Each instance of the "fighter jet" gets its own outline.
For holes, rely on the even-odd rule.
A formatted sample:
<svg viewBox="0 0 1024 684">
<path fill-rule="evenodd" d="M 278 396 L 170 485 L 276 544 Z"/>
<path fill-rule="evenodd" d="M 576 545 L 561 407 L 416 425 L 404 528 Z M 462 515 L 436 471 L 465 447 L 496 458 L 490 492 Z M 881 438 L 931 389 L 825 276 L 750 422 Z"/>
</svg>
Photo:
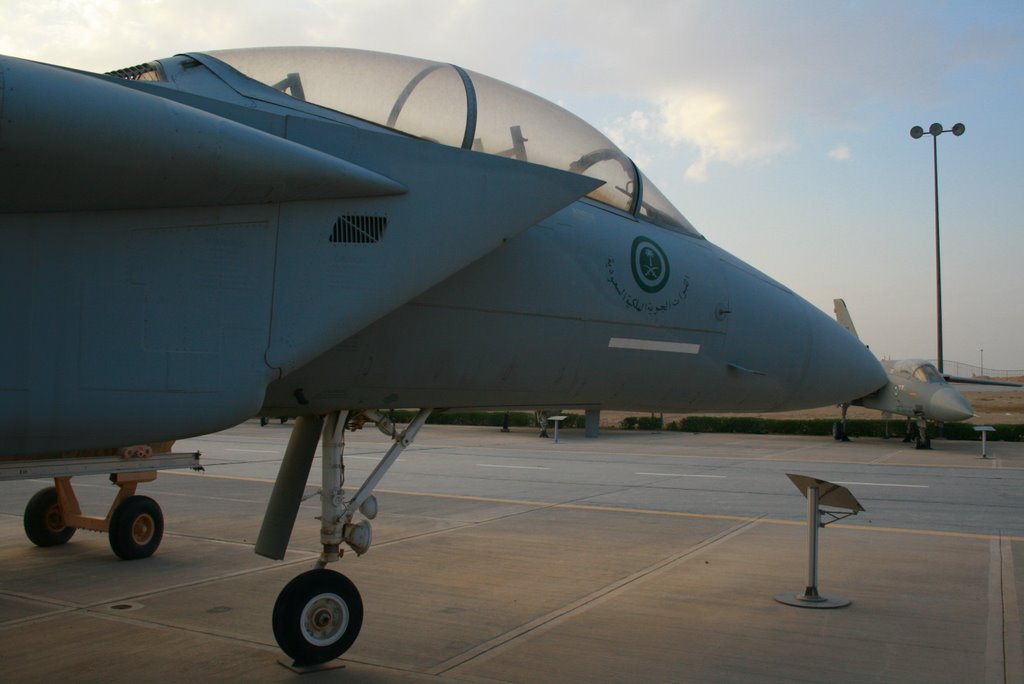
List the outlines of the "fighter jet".
<svg viewBox="0 0 1024 684">
<path fill-rule="evenodd" d="M 255 551 L 274 559 L 283 557 L 319 442 L 323 450 L 321 562 L 288 584 L 275 603 L 272 625 L 279 644 L 299 665 L 324 662 L 348 650 L 359 633 L 364 606 L 352 582 L 325 567 L 348 549 L 364 554 L 373 542 L 369 520 L 378 512 L 373 490 L 434 409 L 462 407 L 504 409 L 783 410 L 824 405 L 867 394 L 886 382 L 881 366 L 856 338 L 794 292 L 707 240 L 607 136 L 561 108 L 523 90 L 454 65 L 395 55 L 330 48 L 263 48 L 186 53 L 101 75 L 0 56 L 0 311 L 0 458 L 27 459 L 49 453 L 132 447 L 219 431 L 255 416 L 294 416 L 295 423 Z M 353 492 L 344 490 L 344 432 L 371 423 L 395 441 L 372 475 Z M 151 554 L 155 508 L 136 504 L 118 525 L 121 556 L 131 558 Z M 64 540 L 66 492 L 58 491 L 36 507 L 39 529 L 56 544 Z M 384 409 L 420 408 L 408 427 L 394 426 Z"/>
<path fill-rule="evenodd" d="M 929 449 L 931 444 L 927 425 L 929 421 L 937 423 L 966 420 L 976 415 L 968 400 L 950 383 L 961 383 L 1021 387 L 1016 383 L 995 381 L 942 374 L 931 362 L 919 359 L 885 360 L 881 362 L 888 379 L 885 384 L 869 394 L 841 404 L 842 418 L 833 426 L 833 437 L 840 441 L 848 441 L 846 430 L 846 415 L 851 404 L 881 411 L 887 419 L 893 415 L 907 416 L 906 442 L 913 441 L 916 449 Z M 844 300 L 834 299 L 834 310 L 838 322 L 856 337 L 857 333 Z"/>
</svg>

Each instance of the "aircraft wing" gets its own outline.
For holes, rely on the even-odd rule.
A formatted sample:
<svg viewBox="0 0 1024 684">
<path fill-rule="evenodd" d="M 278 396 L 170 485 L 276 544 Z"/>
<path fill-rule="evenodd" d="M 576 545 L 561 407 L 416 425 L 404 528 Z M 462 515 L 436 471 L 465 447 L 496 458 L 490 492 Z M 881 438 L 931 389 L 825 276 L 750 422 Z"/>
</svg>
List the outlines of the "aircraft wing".
<svg viewBox="0 0 1024 684">
<path fill-rule="evenodd" d="M 1020 387 L 1024 386 L 1020 383 L 991 380 L 987 379 L 973 378 L 944 374 L 943 376 L 946 381 L 951 383 L 970 384 L 994 386 L 1016 387 Z"/>
</svg>

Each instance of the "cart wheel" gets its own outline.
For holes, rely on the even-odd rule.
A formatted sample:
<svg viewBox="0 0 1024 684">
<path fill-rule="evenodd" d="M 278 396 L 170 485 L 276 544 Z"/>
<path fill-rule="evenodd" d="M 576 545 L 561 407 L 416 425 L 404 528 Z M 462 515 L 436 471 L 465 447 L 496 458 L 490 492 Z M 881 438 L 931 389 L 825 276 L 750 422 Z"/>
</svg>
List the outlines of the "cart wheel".
<svg viewBox="0 0 1024 684">
<path fill-rule="evenodd" d="M 149 497 L 136 495 L 128 497 L 118 506 L 111 518 L 109 530 L 109 540 L 111 548 L 117 556 L 125 560 L 131 560 L 149 557 L 154 553 L 160 544 L 164 527 L 162 513 L 158 504 Z"/>
<path fill-rule="evenodd" d="M 26 506 L 23 519 L 25 532 L 30 541 L 41 547 L 57 546 L 65 543 L 75 534 L 76 528 L 67 526 L 63 523 L 63 515 L 59 505 L 59 498 L 55 487 L 49 487 L 39 491 L 31 497 Z"/>
</svg>

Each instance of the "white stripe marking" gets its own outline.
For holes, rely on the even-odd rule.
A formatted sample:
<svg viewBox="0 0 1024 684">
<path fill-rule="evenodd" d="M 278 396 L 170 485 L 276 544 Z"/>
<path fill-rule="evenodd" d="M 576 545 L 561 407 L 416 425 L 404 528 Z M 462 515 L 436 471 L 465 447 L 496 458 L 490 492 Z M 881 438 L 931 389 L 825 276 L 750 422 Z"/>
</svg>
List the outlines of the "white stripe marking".
<svg viewBox="0 0 1024 684">
<path fill-rule="evenodd" d="M 369 460 L 374 461 L 380 461 L 383 457 L 362 456 L 354 455 L 349 455 L 344 457 L 346 459 Z M 406 460 L 403 458 L 398 458 L 395 462 L 403 462 Z"/>
<path fill-rule="evenodd" d="M 258 453 L 278 454 L 279 452 L 275 450 L 269 450 L 247 449 L 229 448 L 225 448 L 224 451 L 233 452 Z"/>
<path fill-rule="evenodd" d="M 533 466 L 520 466 L 510 465 L 488 464 L 483 464 L 477 463 L 476 466 L 481 467 L 499 468 L 514 469 L 531 469 L 548 470 L 551 469 L 547 467 Z"/>
<path fill-rule="evenodd" d="M 882 483 L 860 482 L 839 482 L 837 481 L 833 484 L 847 485 L 870 486 L 891 487 L 914 488 L 930 488 L 926 485 L 900 484 Z"/>
<path fill-rule="evenodd" d="M 705 478 L 725 479 L 728 476 L 718 475 L 694 474 L 659 473 L 649 472 L 637 472 L 636 475 L 669 477 L 682 477 Z"/>
<path fill-rule="evenodd" d="M 657 340 L 652 340 L 612 337 L 609 341 L 608 348 L 630 349 L 644 351 L 654 351 L 687 354 L 695 355 L 700 353 L 700 344 L 661 341 Z"/>
</svg>

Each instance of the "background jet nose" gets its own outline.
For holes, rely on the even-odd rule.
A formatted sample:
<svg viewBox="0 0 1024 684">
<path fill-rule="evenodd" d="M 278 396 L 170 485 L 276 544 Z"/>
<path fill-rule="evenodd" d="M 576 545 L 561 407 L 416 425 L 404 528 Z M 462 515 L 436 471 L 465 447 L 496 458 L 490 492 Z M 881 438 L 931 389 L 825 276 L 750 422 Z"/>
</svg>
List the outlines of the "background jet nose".
<svg viewBox="0 0 1024 684">
<path fill-rule="evenodd" d="M 972 407 L 963 395 L 953 387 L 943 387 L 936 392 L 930 400 L 928 413 L 930 418 L 940 421 L 953 421 L 969 419 L 975 415 Z"/>
</svg>

